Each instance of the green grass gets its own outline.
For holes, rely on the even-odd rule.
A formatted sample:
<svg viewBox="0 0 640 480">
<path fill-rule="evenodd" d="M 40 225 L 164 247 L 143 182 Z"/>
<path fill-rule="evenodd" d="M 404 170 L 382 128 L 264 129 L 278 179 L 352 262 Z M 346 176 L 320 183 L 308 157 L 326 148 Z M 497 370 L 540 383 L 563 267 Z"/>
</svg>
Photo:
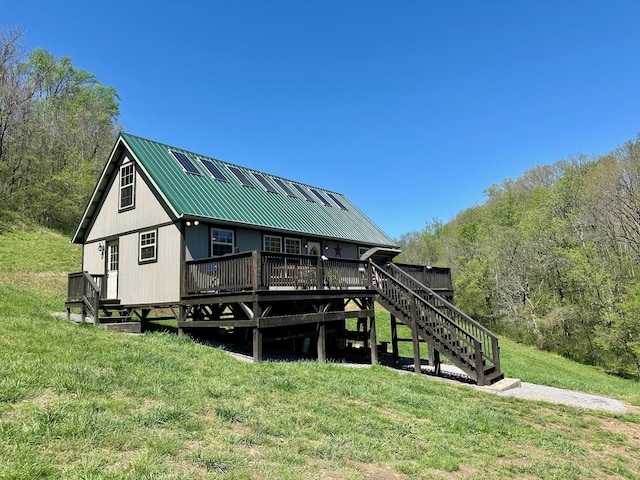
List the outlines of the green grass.
<svg viewBox="0 0 640 480">
<path fill-rule="evenodd" d="M 40 291 L 38 284 L 15 280 L 23 276 L 33 279 L 33 273 L 48 273 L 32 259 L 53 251 L 58 260 L 48 259 L 50 272 L 79 270 L 79 251 L 58 234 L 26 227 L 0 231 L 0 325 L 0 479 L 333 479 L 396 478 L 640 478 L 640 409 L 620 415 L 494 396 L 466 387 L 377 367 L 355 368 L 311 362 L 246 364 L 235 360 L 221 350 L 197 345 L 186 338 L 167 334 L 128 335 L 68 323 L 49 314 L 62 309 L 63 291 L 56 291 L 52 283 Z M 503 365 L 507 374 L 531 381 L 609 394 L 639 405 L 639 384 L 606 376 L 602 372 L 502 340 Z M 378 327 L 384 335 L 385 316 L 379 315 Z"/>
</svg>

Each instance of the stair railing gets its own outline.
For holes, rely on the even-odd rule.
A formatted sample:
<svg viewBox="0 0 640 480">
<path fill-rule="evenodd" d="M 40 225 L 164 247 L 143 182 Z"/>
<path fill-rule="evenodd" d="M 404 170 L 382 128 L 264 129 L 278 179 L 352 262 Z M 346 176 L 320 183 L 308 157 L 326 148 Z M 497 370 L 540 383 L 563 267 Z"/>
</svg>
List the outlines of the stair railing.
<svg viewBox="0 0 640 480">
<path fill-rule="evenodd" d="M 68 279 L 68 289 L 67 302 L 81 302 L 83 305 L 83 315 L 87 309 L 92 316 L 96 325 L 99 323 L 99 303 L 101 296 L 101 287 L 88 272 L 78 272 L 69 274 Z"/>
<path fill-rule="evenodd" d="M 481 385 L 485 383 L 485 361 L 482 341 L 450 318 L 447 313 L 440 310 L 408 286 L 371 262 L 373 286 L 379 293 L 379 301 L 391 312 L 406 323 L 433 346 L 437 350 L 473 378 Z"/>
<path fill-rule="evenodd" d="M 483 347 L 482 352 L 483 359 L 485 364 L 494 366 L 496 370 L 500 370 L 500 361 L 498 337 L 494 334 L 437 293 L 421 283 L 405 271 L 391 263 L 388 271 L 390 275 L 396 278 L 406 285 L 413 291 L 424 298 L 434 307 L 439 311 L 442 312 L 455 323 L 480 341 Z"/>
</svg>

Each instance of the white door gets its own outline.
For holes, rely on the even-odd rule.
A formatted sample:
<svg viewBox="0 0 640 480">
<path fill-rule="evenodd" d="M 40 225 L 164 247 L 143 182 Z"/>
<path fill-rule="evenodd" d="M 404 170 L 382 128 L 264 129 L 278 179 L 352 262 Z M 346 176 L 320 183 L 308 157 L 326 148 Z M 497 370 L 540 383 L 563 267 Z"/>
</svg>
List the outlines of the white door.
<svg viewBox="0 0 640 480">
<path fill-rule="evenodd" d="M 106 271 L 107 293 L 107 299 L 118 299 L 118 280 L 119 258 L 119 246 L 118 241 L 113 241 L 108 243 L 107 267 Z"/>
</svg>

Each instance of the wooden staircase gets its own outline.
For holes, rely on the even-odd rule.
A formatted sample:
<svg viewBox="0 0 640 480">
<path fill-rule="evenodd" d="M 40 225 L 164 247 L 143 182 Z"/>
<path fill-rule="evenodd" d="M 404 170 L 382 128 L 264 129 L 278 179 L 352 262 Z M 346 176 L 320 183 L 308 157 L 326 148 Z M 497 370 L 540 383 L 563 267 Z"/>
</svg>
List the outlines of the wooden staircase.
<svg viewBox="0 0 640 480">
<path fill-rule="evenodd" d="M 393 264 L 389 264 L 387 272 L 371 262 L 373 287 L 378 293 L 377 301 L 398 319 L 411 328 L 415 340 L 414 345 L 418 345 L 418 337 L 426 342 L 433 351 L 436 373 L 440 370 L 440 354 L 462 370 L 479 385 L 490 385 L 505 377 L 500 368 L 498 338 L 492 333 L 465 314 L 445 299 Z M 420 369 L 419 346 L 414 360 L 416 371 Z"/>
<path fill-rule="evenodd" d="M 101 285 L 93 276 L 86 272 L 82 272 L 69 275 L 69 279 L 67 299 L 65 303 L 68 319 L 72 308 L 80 308 L 82 319 L 88 318 L 97 326 L 129 333 L 140 333 L 142 323 L 132 319 L 134 310 L 123 308 L 118 300 L 108 300 L 102 299 L 102 290 Z M 101 311 L 104 316 L 100 315 Z"/>
</svg>

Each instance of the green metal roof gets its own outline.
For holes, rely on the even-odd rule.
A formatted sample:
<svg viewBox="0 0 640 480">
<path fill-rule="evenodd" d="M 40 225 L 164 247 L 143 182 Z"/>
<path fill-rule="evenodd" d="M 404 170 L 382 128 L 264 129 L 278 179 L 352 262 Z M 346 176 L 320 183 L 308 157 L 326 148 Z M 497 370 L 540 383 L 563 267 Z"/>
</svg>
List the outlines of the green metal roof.
<svg viewBox="0 0 640 480">
<path fill-rule="evenodd" d="M 344 196 L 338 193 L 236 165 L 129 134 L 123 133 L 116 143 L 116 150 L 121 140 L 146 172 L 178 218 L 198 218 L 285 232 L 294 232 L 313 236 L 345 240 L 379 246 L 396 246 L 395 242 L 389 237 Z M 319 200 L 312 202 L 306 200 L 295 190 L 296 198 L 289 197 L 273 182 L 272 178 L 279 178 L 284 181 L 316 189 L 322 193 L 331 192 L 347 209 L 340 208 L 330 200 L 331 206 L 326 206 Z M 171 154 L 170 150 L 185 153 L 202 175 L 196 175 L 186 172 Z M 199 159 L 206 159 L 215 164 L 229 181 L 215 180 Z M 256 188 L 244 187 L 229 170 L 228 166 L 236 167 L 247 176 Z M 278 193 L 267 192 L 251 173 L 261 173 L 274 186 Z M 102 190 L 97 186 L 94 195 Z M 113 165 L 110 171 L 115 172 Z"/>
</svg>

